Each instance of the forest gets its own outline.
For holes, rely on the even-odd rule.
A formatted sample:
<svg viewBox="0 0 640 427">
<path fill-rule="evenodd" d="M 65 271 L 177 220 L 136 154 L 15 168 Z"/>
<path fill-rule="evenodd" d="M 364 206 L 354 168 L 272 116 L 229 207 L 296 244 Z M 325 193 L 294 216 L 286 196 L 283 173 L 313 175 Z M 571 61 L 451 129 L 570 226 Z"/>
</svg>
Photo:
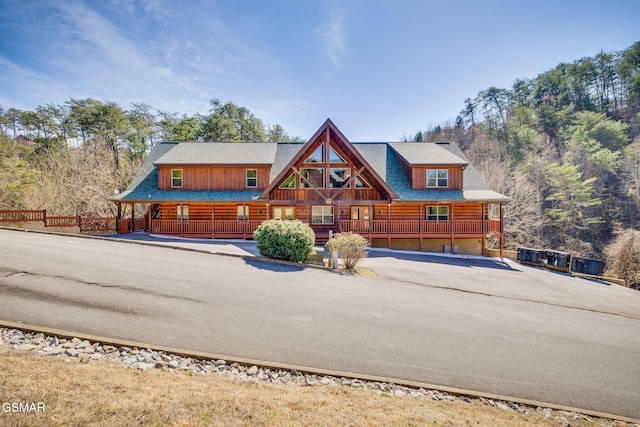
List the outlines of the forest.
<svg viewBox="0 0 640 427">
<path fill-rule="evenodd" d="M 413 137 L 400 139 L 427 143 L 446 140 L 456 142 L 493 189 L 511 198 L 504 211 L 507 248 L 526 246 L 564 250 L 584 256 L 601 256 L 618 232 L 638 228 L 640 217 L 640 41 L 625 50 L 599 53 L 555 66 L 535 77 L 517 79 L 510 88 L 490 87 L 461 102 L 462 109 L 454 123 L 443 123 L 418 131 Z M 49 103 L 30 112 L 0 105 L 0 209 L 46 209 L 53 215 L 114 216 L 115 205 L 108 200 L 126 188 L 152 146 L 159 141 L 300 141 L 304 138 L 289 135 L 282 126 L 266 124 L 243 107 L 213 99 L 208 113 L 189 116 L 160 111 L 145 103 L 133 104 L 126 110 L 114 102 L 89 99 L 70 99 L 62 104 Z"/>
<path fill-rule="evenodd" d="M 607 246 L 623 231 L 638 228 L 640 217 L 640 41 L 625 50 L 614 52 L 600 52 L 593 56 L 559 64 L 531 79 L 517 79 L 510 88 L 490 87 L 465 100 L 463 108 L 454 123 L 439 124 L 417 132 L 412 140 L 429 142 L 447 140 L 457 142 L 492 189 L 510 197 L 512 201 L 505 206 L 505 241 L 509 248 L 526 247 L 551 248 L 585 256 L 602 257 Z"/>
</svg>

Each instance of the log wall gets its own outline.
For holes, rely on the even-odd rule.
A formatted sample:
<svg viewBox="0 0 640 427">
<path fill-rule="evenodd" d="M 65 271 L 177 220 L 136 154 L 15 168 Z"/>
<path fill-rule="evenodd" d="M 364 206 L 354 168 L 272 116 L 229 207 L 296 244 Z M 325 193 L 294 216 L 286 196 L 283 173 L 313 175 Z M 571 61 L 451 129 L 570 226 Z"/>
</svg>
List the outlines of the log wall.
<svg viewBox="0 0 640 427">
<path fill-rule="evenodd" d="M 158 181 L 159 189 L 164 190 L 203 190 L 207 191 L 216 190 L 263 190 L 268 186 L 270 177 L 270 166 L 258 166 L 244 165 L 240 167 L 236 166 L 193 166 L 182 165 L 178 166 L 158 166 Z M 182 188 L 171 188 L 171 169 L 180 169 L 183 171 Z M 246 187 L 246 169 L 253 169 L 257 170 L 257 187 Z"/>
</svg>

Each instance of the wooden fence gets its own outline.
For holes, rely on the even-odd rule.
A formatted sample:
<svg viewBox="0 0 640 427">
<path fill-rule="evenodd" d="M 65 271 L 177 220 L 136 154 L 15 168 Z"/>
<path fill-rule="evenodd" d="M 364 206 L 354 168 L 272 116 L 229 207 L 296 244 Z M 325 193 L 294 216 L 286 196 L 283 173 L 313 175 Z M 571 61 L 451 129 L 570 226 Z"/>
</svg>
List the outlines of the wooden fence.
<svg viewBox="0 0 640 427">
<path fill-rule="evenodd" d="M 47 228 L 51 228 L 55 227 L 59 228 L 78 227 L 80 232 L 92 233 L 93 232 L 100 232 L 117 231 L 116 226 L 116 218 L 95 218 L 76 216 L 48 216 L 45 210 L 0 210 L 0 223 L 10 223 L 41 222 Z"/>
<path fill-rule="evenodd" d="M 44 222 L 46 217 L 46 210 L 4 210 L 0 212 L 0 222 Z"/>
</svg>

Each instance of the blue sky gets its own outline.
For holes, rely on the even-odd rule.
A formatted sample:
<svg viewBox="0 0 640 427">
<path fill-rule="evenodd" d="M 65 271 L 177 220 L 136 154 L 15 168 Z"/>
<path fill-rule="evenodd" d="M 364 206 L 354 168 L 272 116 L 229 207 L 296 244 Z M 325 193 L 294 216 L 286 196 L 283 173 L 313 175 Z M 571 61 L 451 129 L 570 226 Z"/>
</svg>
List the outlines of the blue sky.
<svg viewBox="0 0 640 427">
<path fill-rule="evenodd" d="M 70 98 L 93 98 L 115 102 L 125 109 L 133 102 L 145 102 L 158 109 L 183 114 L 208 113 L 210 99 L 216 98 L 246 107 L 267 124 L 280 123 L 289 133 L 308 139 L 329 116 L 351 141 L 393 141 L 436 123 L 454 120 L 466 99 L 491 86 L 510 87 L 516 78 L 531 78 L 555 65 L 606 51 L 623 50 L 640 39 L 640 0 L 568 0 L 504 1 L 454 0 L 424 1 L 328 0 L 225 0 L 114 0 L 92 1 L 70 0 L 0 0 L 0 107 L 30 110 L 50 102 L 62 103 Z"/>
</svg>

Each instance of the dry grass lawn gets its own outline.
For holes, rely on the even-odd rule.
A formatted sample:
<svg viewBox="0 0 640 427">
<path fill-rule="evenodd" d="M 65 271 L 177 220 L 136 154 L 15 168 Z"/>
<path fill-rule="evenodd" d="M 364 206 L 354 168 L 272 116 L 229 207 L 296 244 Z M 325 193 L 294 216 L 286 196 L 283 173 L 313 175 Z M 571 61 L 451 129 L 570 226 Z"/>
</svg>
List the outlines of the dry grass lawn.
<svg viewBox="0 0 640 427">
<path fill-rule="evenodd" d="M 0 411 L 0 426 L 367 426 L 563 426 L 562 412 L 554 411 L 548 419 L 541 410 L 525 416 L 479 403 L 447 402 L 376 394 L 370 391 L 339 386 L 292 386 L 248 383 L 230 380 L 218 375 L 194 375 L 156 370 L 138 371 L 107 361 L 84 363 L 62 357 L 38 357 L 31 353 L 18 353 L 7 345 L 0 345 L 0 405 L 9 402 L 44 402 L 44 413 L 12 413 Z M 586 421 L 569 418 L 570 426 L 613 425 L 610 421 L 600 420 Z"/>
</svg>

